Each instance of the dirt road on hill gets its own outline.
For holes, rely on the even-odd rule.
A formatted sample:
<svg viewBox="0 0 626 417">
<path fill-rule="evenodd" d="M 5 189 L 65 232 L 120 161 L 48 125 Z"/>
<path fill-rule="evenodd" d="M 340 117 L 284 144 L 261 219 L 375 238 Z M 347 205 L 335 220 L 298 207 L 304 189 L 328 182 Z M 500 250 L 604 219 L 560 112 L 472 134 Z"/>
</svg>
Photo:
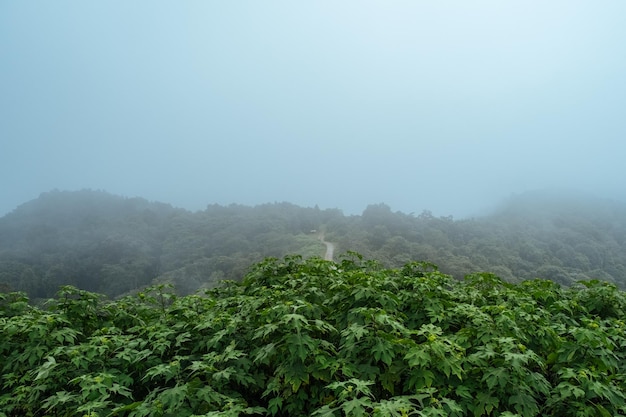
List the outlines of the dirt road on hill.
<svg viewBox="0 0 626 417">
<path fill-rule="evenodd" d="M 324 235 L 320 233 L 319 238 L 322 243 L 326 245 L 326 251 L 324 257 L 325 260 L 333 261 L 335 247 L 335 243 L 329 242 L 324 240 Z"/>
</svg>

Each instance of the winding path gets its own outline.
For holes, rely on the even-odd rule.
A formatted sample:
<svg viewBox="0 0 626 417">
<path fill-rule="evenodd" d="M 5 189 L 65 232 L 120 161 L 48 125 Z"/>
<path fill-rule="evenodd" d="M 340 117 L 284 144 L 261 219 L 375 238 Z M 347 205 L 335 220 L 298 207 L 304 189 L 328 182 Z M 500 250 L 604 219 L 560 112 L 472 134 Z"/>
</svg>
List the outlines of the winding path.
<svg viewBox="0 0 626 417">
<path fill-rule="evenodd" d="M 326 251 L 324 257 L 325 260 L 333 261 L 335 245 L 335 243 L 325 241 L 324 239 L 324 235 L 323 233 L 319 235 L 319 238 L 322 243 L 326 245 Z"/>
</svg>

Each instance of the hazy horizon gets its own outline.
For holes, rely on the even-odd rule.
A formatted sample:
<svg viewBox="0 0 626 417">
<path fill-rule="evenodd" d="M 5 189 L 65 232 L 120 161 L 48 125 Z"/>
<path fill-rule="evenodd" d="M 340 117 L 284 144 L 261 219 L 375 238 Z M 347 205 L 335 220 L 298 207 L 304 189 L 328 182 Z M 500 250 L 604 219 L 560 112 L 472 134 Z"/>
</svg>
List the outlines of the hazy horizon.
<svg viewBox="0 0 626 417">
<path fill-rule="evenodd" d="M 254 205 L 285 201 L 302 206 L 342 209 L 346 214 L 360 214 L 368 204 L 384 203 L 405 213 L 429 210 L 439 216 L 467 217 L 492 207 L 512 195 L 539 189 L 568 189 L 624 201 L 622 156 L 626 154 L 626 45 L 626 2 L 611 0 L 600 3 L 558 0 L 553 2 L 450 1 L 433 3 L 408 1 L 222 2 L 109 1 L 101 3 L 70 0 L 54 2 L 4 2 L 0 4 L 0 176 L 0 218 L 44 191 L 98 189 L 114 194 L 164 202 L 196 212 L 213 203 Z"/>
</svg>

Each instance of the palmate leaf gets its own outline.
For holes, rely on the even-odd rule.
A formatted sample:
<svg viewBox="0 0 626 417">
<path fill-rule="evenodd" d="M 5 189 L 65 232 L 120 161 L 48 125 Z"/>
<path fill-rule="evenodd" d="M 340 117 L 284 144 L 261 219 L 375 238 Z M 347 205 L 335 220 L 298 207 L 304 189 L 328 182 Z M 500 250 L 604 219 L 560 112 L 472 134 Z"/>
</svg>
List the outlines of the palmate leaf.
<svg viewBox="0 0 626 417">
<path fill-rule="evenodd" d="M 77 338 L 82 333 L 78 331 L 67 327 L 65 328 L 56 330 L 51 333 L 49 337 L 55 340 L 61 344 L 65 342 L 68 343 L 74 343 Z"/>
<path fill-rule="evenodd" d="M 372 402 L 369 398 L 365 397 L 358 398 L 354 398 L 350 400 L 346 401 L 341 404 L 341 408 L 344 413 L 344 415 L 348 416 L 361 417 L 370 415 L 368 410 L 372 409 Z"/>
<path fill-rule="evenodd" d="M 281 324 L 286 325 L 289 327 L 294 328 L 298 332 L 300 332 L 302 328 L 308 326 L 308 321 L 305 316 L 296 313 L 284 314 L 282 321 L 281 319 Z"/>
<path fill-rule="evenodd" d="M 338 381 L 327 385 L 327 389 L 328 388 L 335 391 L 337 397 L 341 398 L 345 398 L 358 395 L 371 396 L 372 394 L 370 387 L 375 382 L 367 380 L 367 381 L 355 378 L 351 378 L 346 381 Z"/>
<path fill-rule="evenodd" d="M 451 399 L 447 398 L 444 398 L 440 400 L 440 402 L 446 411 L 448 416 L 464 416 L 465 414 L 465 410 L 455 401 Z"/>
<path fill-rule="evenodd" d="M 283 398 L 281 397 L 274 397 L 276 398 L 272 398 L 268 401 L 268 405 L 267 409 L 272 415 L 276 415 L 282 408 L 283 402 Z"/>
<path fill-rule="evenodd" d="M 476 396 L 474 404 L 470 404 L 470 409 L 473 413 L 474 417 L 479 417 L 485 415 L 489 415 L 499 406 L 500 402 L 499 398 L 492 396 L 488 393 L 484 392 L 479 392 Z"/>
<path fill-rule="evenodd" d="M 624 404 L 625 397 L 623 392 L 617 387 L 609 382 L 604 383 L 596 380 L 589 380 L 586 386 L 587 388 L 587 395 L 589 396 L 590 392 L 592 392 L 599 397 L 608 400 L 613 404 L 618 405 Z"/>
<path fill-rule="evenodd" d="M 236 349 L 236 343 L 233 339 L 225 348 L 222 354 L 218 356 L 219 360 L 224 363 L 230 360 L 237 359 L 246 356 L 246 352 L 242 351 L 243 350 Z"/>
<path fill-rule="evenodd" d="M 497 386 L 502 389 L 509 383 L 510 379 L 510 374 L 508 369 L 503 367 L 496 368 L 489 368 L 483 376 L 482 381 L 486 383 L 489 390 L 493 390 Z"/>
<path fill-rule="evenodd" d="M 334 408 L 329 405 L 325 405 L 320 408 L 314 411 L 311 415 L 311 417 L 337 417 L 339 413 L 337 413 L 340 408 L 341 407 L 336 407 Z"/>
<path fill-rule="evenodd" d="M 167 364 L 158 364 L 147 370 L 145 374 L 142 379 L 145 380 L 147 379 L 152 380 L 159 377 L 163 378 L 166 382 L 175 377 L 178 373 L 180 369 L 178 365 L 174 364 L 173 365 Z"/>
<path fill-rule="evenodd" d="M 157 397 L 157 401 L 163 404 L 163 410 L 172 413 L 183 414 L 182 411 L 188 411 L 185 409 L 189 408 L 186 406 L 187 398 L 187 384 L 182 385 L 177 385 L 171 388 L 166 389 L 161 392 Z"/>
<path fill-rule="evenodd" d="M 393 396 L 396 392 L 396 385 L 402 383 L 404 367 L 402 364 L 396 363 L 389 367 L 386 371 L 381 373 L 379 377 L 379 380 L 384 390 Z"/>
<path fill-rule="evenodd" d="M 448 379 L 452 375 L 456 376 L 459 380 L 462 380 L 464 371 L 462 366 L 465 355 L 464 350 L 459 346 L 445 338 L 440 339 L 431 344 L 431 348 L 438 353 L 437 359 L 434 364 L 438 370 L 443 372 Z M 437 350 L 433 349 L 436 347 L 440 349 Z"/>
<path fill-rule="evenodd" d="M 456 376 L 459 380 L 463 380 L 463 369 L 461 363 L 461 361 L 454 357 L 450 357 L 446 356 L 446 357 L 437 363 L 437 368 L 442 371 L 448 378 L 452 375 Z"/>
<path fill-rule="evenodd" d="M 48 410 L 58 405 L 63 404 L 70 402 L 74 402 L 78 400 L 78 395 L 70 393 L 66 391 L 60 391 L 47 398 L 42 404 L 41 408 Z"/>
<path fill-rule="evenodd" d="M 404 357 L 404 360 L 408 360 L 408 365 L 412 367 L 424 367 L 429 365 L 431 361 L 431 357 L 429 351 L 425 350 L 423 346 L 419 345 L 410 349 Z"/>
<path fill-rule="evenodd" d="M 375 360 L 378 361 L 380 360 L 384 363 L 389 366 L 392 362 L 394 358 L 394 347 L 392 343 L 382 338 L 376 338 L 376 342 L 372 348 L 373 355 Z"/>
<path fill-rule="evenodd" d="M 254 363 L 265 364 L 269 364 L 270 360 L 275 356 L 276 352 L 276 346 L 273 342 L 263 346 L 257 350 L 254 356 L 253 361 Z"/>
<path fill-rule="evenodd" d="M 262 338 L 264 339 L 265 338 L 279 329 L 278 325 L 274 323 L 268 323 L 258 328 L 255 332 L 253 336 L 254 339 Z"/>
<path fill-rule="evenodd" d="M 527 385 L 536 393 L 539 393 L 547 396 L 550 393 L 551 385 L 547 379 L 540 373 L 536 372 L 533 372 L 528 375 Z"/>
<path fill-rule="evenodd" d="M 294 355 L 301 360 L 300 361 L 304 362 L 307 357 L 315 348 L 315 342 L 309 335 L 303 334 L 290 334 L 285 337 L 285 344 L 291 355 Z"/>
<path fill-rule="evenodd" d="M 311 375 L 303 363 L 296 360 L 282 363 L 276 370 L 276 375 L 283 377 L 282 383 L 275 379 L 276 383 L 281 385 L 284 387 L 289 387 L 293 393 L 297 392 L 300 387 L 304 384 L 309 384 Z M 269 390 L 269 383 L 268 388 Z"/>
<path fill-rule="evenodd" d="M 562 401 L 567 400 L 571 397 L 573 397 L 576 399 L 584 398 L 586 394 L 585 390 L 582 389 L 578 386 L 573 385 L 569 382 L 560 382 L 553 390 L 553 397 L 550 401 L 551 404 L 555 404 Z"/>
<path fill-rule="evenodd" d="M 236 375 L 238 371 L 233 367 L 232 366 L 216 372 L 212 375 L 213 380 L 218 381 L 216 382 L 223 381 L 229 381 L 233 375 Z"/>
<path fill-rule="evenodd" d="M 47 378 L 50 372 L 59 365 L 56 360 L 53 356 L 48 356 L 45 363 L 37 369 L 37 374 L 34 380 L 36 381 L 40 379 L 44 379 Z"/>
<path fill-rule="evenodd" d="M 111 387 L 109 387 L 109 391 L 116 394 L 121 395 L 128 398 L 132 398 L 132 392 L 126 387 L 117 383 L 113 383 Z"/>
<path fill-rule="evenodd" d="M 458 398 L 464 400 L 471 400 L 473 399 L 473 395 L 471 387 L 464 385 L 460 385 L 455 388 L 454 392 L 457 397 Z"/>
<path fill-rule="evenodd" d="M 341 337 L 345 339 L 345 345 L 352 346 L 363 337 L 368 335 L 370 331 L 366 326 L 356 323 L 352 323 L 345 329 L 340 332 Z"/>
<path fill-rule="evenodd" d="M 519 392 L 509 398 L 509 404 L 513 406 L 516 411 L 523 416 L 536 416 L 539 410 L 537 404 L 536 400 L 530 395 L 523 392 Z"/>
<path fill-rule="evenodd" d="M 515 369 L 520 369 L 527 365 L 532 356 L 527 353 L 505 352 L 504 351 L 503 355 L 505 362 Z"/>
<path fill-rule="evenodd" d="M 397 396 L 387 400 L 382 400 L 376 404 L 373 405 L 372 417 L 403 417 L 413 415 L 418 415 L 415 405 L 411 401 L 411 397 L 407 396 Z"/>
<path fill-rule="evenodd" d="M 323 320 L 317 319 L 316 318 L 313 322 L 312 328 L 322 333 L 323 334 L 330 333 L 332 334 L 337 333 L 337 329 L 331 324 Z"/>
<path fill-rule="evenodd" d="M 415 388 L 419 389 L 428 388 L 432 386 L 435 379 L 435 374 L 430 370 L 422 367 L 412 370 L 405 384 L 409 390 Z"/>
<path fill-rule="evenodd" d="M 349 372 L 354 372 L 354 375 L 361 379 L 366 380 L 374 381 L 378 378 L 381 373 L 381 369 L 379 366 L 373 365 L 369 363 L 360 363 L 353 367 L 349 362 L 343 367 L 342 366 L 342 371 L 346 370 Z"/>
</svg>

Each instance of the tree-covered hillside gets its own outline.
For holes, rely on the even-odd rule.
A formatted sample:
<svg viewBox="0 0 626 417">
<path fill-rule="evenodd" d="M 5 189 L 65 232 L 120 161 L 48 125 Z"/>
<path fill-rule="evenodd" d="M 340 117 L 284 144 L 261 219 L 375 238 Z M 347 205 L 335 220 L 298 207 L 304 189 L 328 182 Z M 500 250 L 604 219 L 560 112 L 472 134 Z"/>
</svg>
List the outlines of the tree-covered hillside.
<svg viewBox="0 0 626 417">
<path fill-rule="evenodd" d="M 398 269 L 386 269 L 374 261 L 363 261 L 356 255 L 339 263 L 291 256 L 280 260 L 270 258 L 256 265 L 242 281 L 180 298 L 163 286 L 153 287 L 110 303 L 98 295 L 65 286 L 45 308 L 31 307 L 22 293 L 0 294 L 0 417 L 34 416 L 159 416 L 163 417 L 226 416 L 409 417 L 536 417 L 620 416 L 626 414 L 626 296 L 613 285 L 592 280 L 567 288 L 543 279 L 510 284 L 489 273 L 472 274 L 461 282 L 439 272 L 433 264 L 412 262 Z"/>
<path fill-rule="evenodd" d="M 426 211 L 417 216 L 394 212 L 385 204 L 369 205 L 361 216 L 356 216 L 335 227 L 329 227 L 328 239 L 338 242 L 338 251 L 353 250 L 378 260 L 393 268 L 412 260 L 426 260 L 441 265 L 441 270 L 458 278 L 475 271 L 490 271 L 511 282 L 524 279 L 543 278 L 569 285 L 579 280 L 602 279 L 626 288 L 626 205 L 622 203 L 590 199 L 580 195 L 549 192 L 537 192 L 510 198 L 490 215 L 472 219 L 455 220 L 450 217 L 436 217 Z"/>
<path fill-rule="evenodd" d="M 288 254 L 300 254 L 306 258 L 323 255 L 325 249 L 319 238 L 323 230 L 326 240 L 336 243 L 336 260 L 349 251 L 359 252 L 368 259 L 376 259 L 387 267 L 399 267 L 409 261 L 426 261 L 438 264 L 442 271 L 458 279 L 477 271 L 490 271 L 510 282 L 539 277 L 570 285 L 578 280 L 601 279 L 626 288 L 626 206 L 619 203 L 551 193 L 527 194 L 512 198 L 491 214 L 480 218 L 456 220 L 450 217 L 437 217 L 426 211 L 418 215 L 394 212 L 385 204 L 369 205 L 360 216 L 347 216 L 337 209 L 302 208 L 288 203 L 265 204 L 253 207 L 234 205 L 226 206 L 212 205 L 196 213 L 137 198 L 125 198 L 95 191 L 65 192 L 57 191 L 43 194 L 0 219 L 0 290 L 26 291 L 34 301 L 54 296 L 60 285 L 70 285 L 115 297 L 150 284 L 172 282 L 180 294 L 189 294 L 202 287 L 210 287 L 224 279 L 240 280 L 251 265 L 267 257 L 282 257 Z"/>
<path fill-rule="evenodd" d="M 210 286 L 224 279 L 241 279 L 250 265 L 270 256 L 281 257 L 288 253 L 299 253 L 305 256 L 319 256 L 325 247 L 311 230 L 342 214 L 336 210 L 321 210 L 314 208 L 301 208 L 288 203 L 269 204 L 252 207 L 233 205 L 226 207 L 215 205 L 196 213 L 137 198 L 124 198 L 103 192 L 85 190 L 78 192 L 49 192 L 25 204 L 0 219 L 0 285 L 13 290 L 25 291 L 33 298 L 52 297 L 60 285 L 69 285 L 114 296 L 157 281 L 173 282 L 182 293 L 192 292 L 203 286 Z"/>
</svg>

